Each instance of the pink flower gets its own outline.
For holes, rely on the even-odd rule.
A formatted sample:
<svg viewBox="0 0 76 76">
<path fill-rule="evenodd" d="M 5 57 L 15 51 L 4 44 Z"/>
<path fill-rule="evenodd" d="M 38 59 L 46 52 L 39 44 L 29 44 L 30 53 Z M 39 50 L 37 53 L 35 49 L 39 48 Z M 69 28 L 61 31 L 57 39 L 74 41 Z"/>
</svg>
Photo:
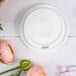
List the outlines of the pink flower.
<svg viewBox="0 0 76 76">
<path fill-rule="evenodd" d="M 9 44 L 7 40 L 1 39 L 0 40 L 0 60 L 7 64 L 12 64 L 14 60 L 15 56 L 14 51 L 10 44 Z"/>
<path fill-rule="evenodd" d="M 63 66 L 60 67 L 60 70 L 62 73 L 70 71 L 69 70 L 69 68 L 68 67 L 63 65 Z"/>
<path fill-rule="evenodd" d="M 46 76 L 46 74 L 43 67 L 39 65 L 35 65 L 31 67 L 28 71 L 26 76 Z"/>
</svg>

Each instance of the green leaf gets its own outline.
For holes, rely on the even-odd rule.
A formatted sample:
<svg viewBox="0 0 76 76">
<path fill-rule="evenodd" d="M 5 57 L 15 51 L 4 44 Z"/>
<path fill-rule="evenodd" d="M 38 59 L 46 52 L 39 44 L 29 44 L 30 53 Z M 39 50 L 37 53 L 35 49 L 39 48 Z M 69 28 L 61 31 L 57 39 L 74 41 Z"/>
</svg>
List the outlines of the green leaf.
<svg viewBox="0 0 76 76">
<path fill-rule="evenodd" d="M 0 0 L 0 2 L 4 2 L 6 0 Z"/>
<path fill-rule="evenodd" d="M 0 24 L 0 30 L 2 30 L 3 32 L 2 24 Z"/>
</svg>

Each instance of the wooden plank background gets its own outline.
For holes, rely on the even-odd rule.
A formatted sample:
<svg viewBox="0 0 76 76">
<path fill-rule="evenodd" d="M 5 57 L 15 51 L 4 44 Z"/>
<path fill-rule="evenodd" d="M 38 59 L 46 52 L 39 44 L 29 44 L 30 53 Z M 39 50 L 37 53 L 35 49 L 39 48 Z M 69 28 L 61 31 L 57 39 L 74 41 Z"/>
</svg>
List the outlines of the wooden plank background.
<svg viewBox="0 0 76 76">
<path fill-rule="evenodd" d="M 16 66 L 21 59 L 29 59 L 34 62 L 33 63 L 45 65 L 44 66 L 47 72 L 47 76 L 56 76 L 54 75 L 55 73 L 57 64 L 59 64 L 64 65 L 62 64 L 71 65 L 76 65 L 76 59 L 75 61 L 76 55 L 76 0 L 6 0 L 5 6 L 4 4 L 1 8 L 0 6 L 0 17 L 1 21 L 0 21 L 3 25 L 4 29 L 4 31 L 0 32 L 0 38 L 3 38 L 9 40 L 13 46 L 15 50 L 16 58 L 15 62 L 14 64 L 9 66 L 1 64 L 0 65 L 0 71 L 2 71 L 12 67 Z M 31 6 L 38 4 L 40 3 L 47 3 L 57 7 L 67 18 L 69 23 L 70 31 L 67 42 L 66 43 L 62 49 L 55 54 L 51 55 L 53 54 L 40 54 L 32 52 L 32 51 L 25 46 L 22 42 L 20 38 L 19 31 L 20 28 L 17 26 L 19 25 L 18 21 L 22 16 L 24 12 L 28 10 Z M 5 76 L 10 76 L 10 74 L 6 74 L 8 75 L 2 75 Z M 24 74 L 23 76 L 25 76 Z"/>
</svg>

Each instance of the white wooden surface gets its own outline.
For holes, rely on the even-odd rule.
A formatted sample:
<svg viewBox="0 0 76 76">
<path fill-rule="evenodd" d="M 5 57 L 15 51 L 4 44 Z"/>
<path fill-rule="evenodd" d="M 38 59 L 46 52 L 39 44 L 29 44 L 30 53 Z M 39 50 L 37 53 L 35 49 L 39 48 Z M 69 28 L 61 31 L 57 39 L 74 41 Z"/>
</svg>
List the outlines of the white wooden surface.
<svg viewBox="0 0 76 76">
<path fill-rule="evenodd" d="M 0 13 L 1 23 L 3 23 L 4 31 L 0 32 L 0 37 L 3 38 L 4 38 L 10 41 L 12 44 L 15 50 L 16 58 L 16 59 L 14 64 L 9 66 L 1 64 L 0 65 L 0 72 L 9 68 L 16 66 L 18 62 L 22 59 L 31 59 L 29 60 L 33 61 L 34 64 L 40 64 L 44 65 L 45 68 L 47 73 L 47 76 L 58 76 L 56 75 L 55 74 L 57 64 L 61 64 L 61 65 L 65 64 L 70 65 L 76 65 L 76 59 L 75 61 L 76 55 L 76 0 L 6 0 L 5 6 L 4 4 L 1 8 L 0 6 Z M 40 4 L 38 3 L 48 3 L 57 7 L 58 8 L 60 8 L 58 9 L 64 13 L 67 18 L 69 22 L 70 29 L 70 33 L 68 39 L 68 40 L 64 46 L 64 47 L 59 50 L 61 51 L 59 51 L 55 54 L 53 54 L 53 55 L 49 53 L 50 54 L 46 53 L 48 54 L 41 54 L 35 53 L 33 52 L 24 45 L 20 39 L 20 36 L 18 30 L 19 32 L 18 21 L 22 16 L 24 12 L 25 11 L 29 10 L 27 9 L 36 4 Z M 11 76 L 8 74 L 6 75 L 2 75 L 5 76 Z M 24 74 L 23 76 L 25 76 Z"/>
</svg>

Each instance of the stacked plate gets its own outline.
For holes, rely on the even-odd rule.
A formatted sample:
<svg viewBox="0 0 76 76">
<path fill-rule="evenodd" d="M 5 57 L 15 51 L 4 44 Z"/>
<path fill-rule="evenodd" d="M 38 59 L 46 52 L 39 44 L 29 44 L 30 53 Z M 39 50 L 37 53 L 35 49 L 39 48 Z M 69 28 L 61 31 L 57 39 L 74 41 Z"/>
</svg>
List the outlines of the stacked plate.
<svg viewBox="0 0 76 76">
<path fill-rule="evenodd" d="M 20 23 L 20 32 L 21 38 L 26 45 L 31 49 L 37 51 L 45 51 L 47 50 L 54 51 L 61 47 L 64 43 L 68 37 L 68 23 L 66 19 L 59 11 L 56 7 L 45 4 L 40 4 L 42 5 L 38 5 L 33 7 L 26 12 L 23 17 Z"/>
</svg>

